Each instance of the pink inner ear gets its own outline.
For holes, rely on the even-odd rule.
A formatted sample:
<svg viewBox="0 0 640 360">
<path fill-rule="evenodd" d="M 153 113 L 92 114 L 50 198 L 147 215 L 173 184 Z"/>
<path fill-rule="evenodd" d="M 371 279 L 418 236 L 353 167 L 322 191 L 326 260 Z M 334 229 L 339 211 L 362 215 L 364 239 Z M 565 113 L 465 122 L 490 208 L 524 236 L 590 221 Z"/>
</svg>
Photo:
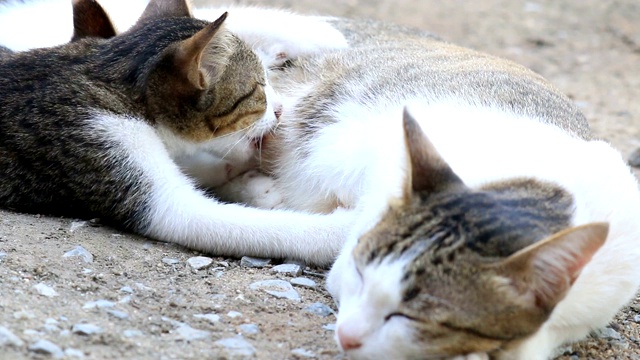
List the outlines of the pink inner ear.
<svg viewBox="0 0 640 360">
<path fill-rule="evenodd" d="M 597 251 L 604 243 L 608 234 L 608 223 L 594 223 L 565 230 L 526 248 L 513 255 L 505 261 L 505 271 L 517 273 L 522 284 L 535 294 L 535 305 L 542 308 L 551 309 L 562 300 L 571 286 L 577 279 L 583 269 L 589 262 Z"/>
</svg>

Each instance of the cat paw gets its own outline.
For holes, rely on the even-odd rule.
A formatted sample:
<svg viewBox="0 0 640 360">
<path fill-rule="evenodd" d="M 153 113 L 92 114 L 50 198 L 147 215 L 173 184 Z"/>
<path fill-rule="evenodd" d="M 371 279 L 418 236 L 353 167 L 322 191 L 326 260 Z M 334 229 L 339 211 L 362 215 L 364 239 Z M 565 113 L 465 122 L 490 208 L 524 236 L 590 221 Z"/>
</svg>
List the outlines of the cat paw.
<svg viewBox="0 0 640 360">
<path fill-rule="evenodd" d="M 242 203 L 251 206 L 266 209 L 274 209 L 282 207 L 283 203 L 283 197 L 277 189 L 274 179 L 255 170 L 251 170 L 233 179 L 223 186 L 217 189 L 216 192 L 221 199 L 237 203 Z"/>
</svg>

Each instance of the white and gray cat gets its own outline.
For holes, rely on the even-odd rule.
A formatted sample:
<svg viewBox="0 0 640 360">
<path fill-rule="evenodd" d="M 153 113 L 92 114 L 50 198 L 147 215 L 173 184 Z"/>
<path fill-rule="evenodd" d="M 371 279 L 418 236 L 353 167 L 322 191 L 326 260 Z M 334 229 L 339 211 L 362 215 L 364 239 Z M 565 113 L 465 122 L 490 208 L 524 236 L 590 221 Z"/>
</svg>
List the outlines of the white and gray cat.
<svg viewBox="0 0 640 360">
<path fill-rule="evenodd" d="M 263 140 L 260 169 L 273 179 L 251 175 L 237 177 L 222 189 L 235 200 L 256 205 L 323 213 L 342 207 L 359 216 L 328 278 L 328 289 L 339 304 L 336 338 L 341 346 L 353 359 L 489 358 L 500 359 L 547 359 L 559 344 L 584 337 L 591 329 L 605 325 L 635 293 L 640 281 L 640 224 L 640 195 L 637 182 L 617 151 L 604 142 L 592 139 L 585 119 L 571 102 L 543 79 L 518 65 L 435 40 L 426 34 L 375 22 L 333 19 L 330 23 L 350 40 L 350 49 L 302 56 L 271 73 L 271 80 L 284 106 L 277 131 Z M 268 50 L 271 27 L 248 16 L 239 33 L 260 34 L 261 46 Z M 196 10 L 197 16 L 210 17 L 206 10 Z M 263 198 L 265 186 L 274 197 Z"/>
<path fill-rule="evenodd" d="M 462 357 L 504 359 L 548 359 L 558 345 L 584 337 L 593 329 L 607 324 L 618 310 L 633 297 L 640 283 L 640 224 L 640 194 L 638 184 L 618 152 L 604 141 L 592 140 L 586 120 L 576 107 L 541 77 L 513 63 L 437 41 L 425 34 L 380 23 L 337 19 L 332 22 L 350 41 L 350 49 L 296 60 L 270 76 L 284 107 L 278 130 L 265 139 L 261 155 L 263 171 L 271 175 L 283 200 L 279 207 L 327 213 L 339 206 L 355 210 L 360 216 L 328 278 L 328 289 L 339 304 L 336 338 L 341 347 L 354 359 Z M 246 193 L 252 182 L 239 177 L 236 200 L 261 205 Z M 412 115 L 402 115 L 407 105 Z"/>
</svg>

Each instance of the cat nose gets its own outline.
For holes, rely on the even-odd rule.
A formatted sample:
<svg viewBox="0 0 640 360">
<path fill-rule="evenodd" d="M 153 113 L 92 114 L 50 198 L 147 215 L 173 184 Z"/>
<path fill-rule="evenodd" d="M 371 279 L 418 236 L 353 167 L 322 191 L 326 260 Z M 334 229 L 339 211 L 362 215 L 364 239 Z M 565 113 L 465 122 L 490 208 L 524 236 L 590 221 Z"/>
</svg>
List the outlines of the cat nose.
<svg viewBox="0 0 640 360">
<path fill-rule="evenodd" d="M 282 104 L 278 104 L 274 105 L 274 113 L 277 120 L 278 118 L 278 121 L 282 114 L 283 108 Z"/>
<path fill-rule="evenodd" d="M 338 341 L 341 347 L 344 351 L 354 350 L 360 348 L 362 345 L 361 339 L 356 335 L 350 334 L 344 330 L 344 327 L 339 326 L 337 329 L 337 335 Z"/>
</svg>

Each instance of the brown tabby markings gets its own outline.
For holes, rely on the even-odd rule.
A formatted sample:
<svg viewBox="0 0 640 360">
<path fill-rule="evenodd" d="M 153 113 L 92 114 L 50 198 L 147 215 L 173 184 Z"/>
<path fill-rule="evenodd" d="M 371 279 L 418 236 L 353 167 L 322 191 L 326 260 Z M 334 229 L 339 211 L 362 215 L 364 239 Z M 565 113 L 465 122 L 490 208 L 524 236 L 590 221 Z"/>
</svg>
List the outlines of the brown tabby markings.
<svg viewBox="0 0 640 360">
<path fill-rule="evenodd" d="M 534 333 L 548 318 L 555 306 L 564 296 L 584 265 L 607 238 L 607 224 L 593 224 L 572 228 L 570 223 L 574 204 L 573 197 L 557 185 L 530 179 L 515 179 L 496 183 L 474 190 L 467 187 L 439 155 L 431 143 L 421 135 L 421 130 L 415 121 L 405 119 L 408 139 L 410 146 L 411 173 L 407 180 L 404 197 L 391 202 L 387 212 L 376 226 L 361 237 L 352 255 L 361 274 L 367 268 L 399 263 L 405 271 L 400 281 L 402 300 L 395 312 L 387 315 L 386 320 L 396 316 L 407 318 L 415 333 L 416 344 L 422 344 L 428 356 L 441 356 L 498 351 L 506 348 Z"/>
</svg>

